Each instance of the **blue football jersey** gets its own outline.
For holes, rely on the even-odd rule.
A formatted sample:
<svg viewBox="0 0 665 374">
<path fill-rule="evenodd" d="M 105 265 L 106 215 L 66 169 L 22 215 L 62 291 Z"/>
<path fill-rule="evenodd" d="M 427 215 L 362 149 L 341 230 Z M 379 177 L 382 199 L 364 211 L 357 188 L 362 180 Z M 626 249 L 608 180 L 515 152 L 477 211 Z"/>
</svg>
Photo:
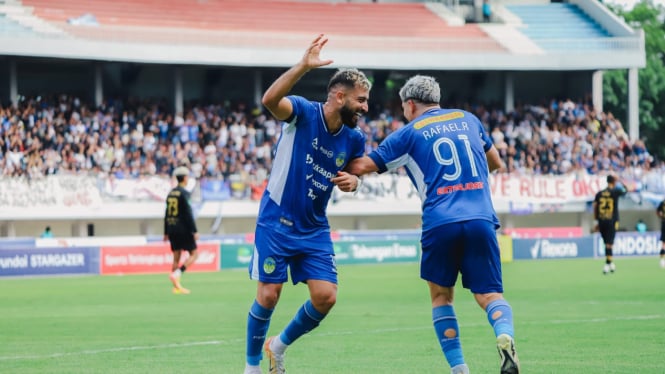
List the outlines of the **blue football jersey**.
<svg viewBox="0 0 665 374">
<path fill-rule="evenodd" d="M 491 148 L 492 142 L 479 119 L 472 114 L 462 110 L 452 109 L 432 109 L 422 115 L 388 136 L 370 156 L 379 168 L 379 172 L 404 166 L 422 201 L 422 209 L 423 231 L 448 223 L 477 219 L 491 220 L 499 228 L 499 222 L 492 204 L 489 181 L 489 170 L 485 152 Z"/>
<path fill-rule="evenodd" d="M 326 209 L 334 187 L 331 179 L 353 159 L 363 156 L 364 150 L 365 136 L 361 131 L 344 126 L 336 133 L 328 133 L 322 103 L 310 101 L 300 96 L 287 96 L 293 105 L 293 114 L 282 124 L 282 131 L 277 145 L 269 182 L 262 198 L 257 224 L 273 228 L 288 234 L 313 235 L 323 230 L 329 230 Z"/>
</svg>

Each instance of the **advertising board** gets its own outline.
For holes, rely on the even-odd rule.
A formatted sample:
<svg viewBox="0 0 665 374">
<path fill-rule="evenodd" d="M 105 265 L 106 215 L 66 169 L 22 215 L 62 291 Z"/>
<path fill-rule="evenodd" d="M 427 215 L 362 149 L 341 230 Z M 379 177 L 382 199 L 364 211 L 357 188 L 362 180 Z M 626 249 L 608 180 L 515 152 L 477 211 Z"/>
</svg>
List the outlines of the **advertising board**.
<svg viewBox="0 0 665 374">
<path fill-rule="evenodd" d="M 420 242 L 417 240 L 371 240 L 365 241 L 361 240 L 356 242 L 338 242 L 334 243 L 337 264 L 381 263 L 386 262 L 414 262 L 419 260 L 420 250 Z"/>
<path fill-rule="evenodd" d="M 154 243 L 149 245 L 131 246 L 100 247 L 100 270 L 101 274 L 121 274 L 144 273 L 166 273 L 170 271 L 173 258 L 169 243 Z M 198 252 L 199 256 L 196 262 L 187 271 L 197 272 L 206 271 L 215 271 L 219 269 L 219 243 L 198 243 Z M 189 254 L 184 252 L 180 262 L 183 263 Z"/>
<path fill-rule="evenodd" d="M 35 242 L 35 238 L 29 237 L 23 238 L 4 238 L 0 239 L 0 250 L 11 249 L 15 249 L 32 248 L 36 247 Z"/>
<path fill-rule="evenodd" d="M 221 259 L 220 268 L 223 269 L 247 268 L 251 260 L 251 257 L 253 252 L 254 244 L 250 243 L 236 244 L 230 244 L 222 243 L 220 251 L 220 261 Z"/>
<path fill-rule="evenodd" d="M 507 228 L 503 229 L 504 233 L 513 237 L 514 238 L 558 238 L 581 237 L 584 233 L 582 227 L 578 226 L 573 226 L 571 227 L 548 227 L 526 228 Z"/>
<path fill-rule="evenodd" d="M 617 232 L 612 248 L 613 256 L 651 256 L 658 257 L 661 248 L 660 237 L 660 232 L 648 232 L 644 233 L 632 232 Z M 596 253 L 598 257 L 605 257 L 605 252 L 604 242 L 599 234 L 595 234 L 595 243 Z"/>
<path fill-rule="evenodd" d="M 87 274 L 99 274 L 99 252 L 98 248 L 90 247 L 78 247 L 76 248 L 40 248 L 10 249 L 0 250 L 0 276 L 52 275 Z"/>
<path fill-rule="evenodd" d="M 532 239 L 513 239 L 513 255 L 514 259 L 550 259 L 573 258 L 587 258 L 594 257 L 594 236 L 585 236 L 577 238 L 554 238 Z"/>
<path fill-rule="evenodd" d="M 506 235 L 497 235 L 497 238 L 500 250 L 500 258 L 502 263 L 512 262 L 514 257 L 513 250 L 513 237 Z"/>
</svg>

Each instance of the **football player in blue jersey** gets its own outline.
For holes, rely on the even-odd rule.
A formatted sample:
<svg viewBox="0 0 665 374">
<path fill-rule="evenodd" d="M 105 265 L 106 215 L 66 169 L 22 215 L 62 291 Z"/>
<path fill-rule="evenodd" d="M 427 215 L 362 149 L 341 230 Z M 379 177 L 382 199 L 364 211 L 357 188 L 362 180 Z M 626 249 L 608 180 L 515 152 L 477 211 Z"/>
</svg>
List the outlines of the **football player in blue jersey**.
<svg viewBox="0 0 665 374">
<path fill-rule="evenodd" d="M 512 308 L 504 298 L 499 248 L 496 235 L 499 224 L 490 195 L 489 172 L 502 168 L 503 162 L 479 119 L 471 113 L 457 109 L 442 109 L 439 105 L 441 88 L 433 77 L 417 75 L 408 80 L 399 92 L 405 119 L 411 122 L 386 137 L 375 151 L 350 163 L 347 171 L 357 175 L 390 170 L 403 166 L 422 199 L 422 255 L 419 274 L 428 284 L 431 298 L 433 326 L 452 373 L 468 373 L 469 369 L 464 359 L 460 341 L 460 331 L 453 306 L 454 286 L 460 272 L 463 286 L 471 291 L 480 307 L 484 310 L 494 331 L 501 360 L 501 373 L 519 373 L 519 363 L 515 350 Z"/>
<path fill-rule="evenodd" d="M 312 69 L 331 64 L 332 60 L 320 59 L 320 52 L 329 39 L 320 34 L 312 42 L 301 60 L 274 81 L 264 94 L 262 104 L 278 119 L 284 121 L 269 181 L 261 200 L 255 234 L 255 247 L 249 268 L 250 278 L 258 281 L 256 297 L 249 311 L 247 326 L 246 357 L 245 373 L 261 373 L 262 348 L 269 359 L 270 373 L 284 373 L 284 353 L 286 348 L 302 335 L 316 328 L 336 303 L 337 287 L 337 274 L 331 235 L 326 210 L 334 186 L 333 177 L 341 189 L 352 190 L 358 187 L 359 178 L 343 171 L 350 160 L 363 156 L 366 136 L 356 128 L 359 118 L 367 113 L 371 83 L 363 73 L 356 69 L 340 69 L 329 79 L 326 102 L 311 101 L 299 96 L 287 95 L 299 79 Z M 294 284 L 302 282 L 308 286 L 310 297 L 300 308 L 287 326 L 276 336 L 266 339 L 271 316 L 279 300 L 283 285 L 288 279 L 288 271 Z"/>
</svg>

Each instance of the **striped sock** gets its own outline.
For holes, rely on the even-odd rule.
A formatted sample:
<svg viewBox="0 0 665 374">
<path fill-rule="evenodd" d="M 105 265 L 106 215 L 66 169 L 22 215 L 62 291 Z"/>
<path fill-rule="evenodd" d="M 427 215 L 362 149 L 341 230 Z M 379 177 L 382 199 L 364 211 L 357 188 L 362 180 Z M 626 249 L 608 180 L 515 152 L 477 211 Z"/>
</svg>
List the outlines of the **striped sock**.
<svg viewBox="0 0 665 374">
<path fill-rule="evenodd" d="M 255 366 L 259 364 L 262 358 L 262 350 L 263 346 L 269 326 L 271 316 L 274 310 L 264 308 L 255 300 L 251 307 L 248 315 L 247 326 L 246 357 L 247 364 Z"/>
</svg>

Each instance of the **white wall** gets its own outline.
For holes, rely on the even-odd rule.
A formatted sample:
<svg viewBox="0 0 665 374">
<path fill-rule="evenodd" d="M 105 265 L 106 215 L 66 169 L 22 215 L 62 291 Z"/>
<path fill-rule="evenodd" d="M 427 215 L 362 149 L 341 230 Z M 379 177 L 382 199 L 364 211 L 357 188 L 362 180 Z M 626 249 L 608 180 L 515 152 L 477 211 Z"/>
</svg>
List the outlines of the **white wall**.
<svg viewBox="0 0 665 374">
<path fill-rule="evenodd" d="M 163 234 L 163 221 L 159 219 L 140 220 L 136 219 L 113 219 L 109 220 L 93 219 L 78 221 L 74 220 L 52 221 L 38 220 L 5 222 L 0 222 L 0 226 L 6 229 L 7 225 L 13 225 L 13 237 L 38 237 L 43 231 L 46 226 L 51 226 L 53 234 L 57 237 L 74 237 L 87 235 L 87 223 L 93 223 L 95 236 L 123 236 L 140 235 L 159 236 Z M 330 215 L 329 220 L 332 230 L 388 230 L 417 229 L 421 227 L 421 221 L 420 214 L 406 212 L 402 214 L 367 215 L 360 212 L 354 215 Z M 498 214 L 503 228 L 544 227 L 559 227 L 582 226 L 587 233 L 593 222 L 592 214 L 586 213 L 543 213 L 527 215 Z M 660 222 L 655 214 L 655 210 L 647 210 L 637 211 L 621 211 L 621 228 L 632 232 L 638 219 L 643 219 L 647 224 L 650 230 L 659 230 Z M 236 218 L 223 218 L 217 234 L 231 234 L 250 233 L 255 230 L 255 216 Z M 215 218 L 204 218 L 196 220 L 200 234 L 213 234 L 212 229 Z M 7 236 L 4 229 L 2 236 Z"/>
</svg>

